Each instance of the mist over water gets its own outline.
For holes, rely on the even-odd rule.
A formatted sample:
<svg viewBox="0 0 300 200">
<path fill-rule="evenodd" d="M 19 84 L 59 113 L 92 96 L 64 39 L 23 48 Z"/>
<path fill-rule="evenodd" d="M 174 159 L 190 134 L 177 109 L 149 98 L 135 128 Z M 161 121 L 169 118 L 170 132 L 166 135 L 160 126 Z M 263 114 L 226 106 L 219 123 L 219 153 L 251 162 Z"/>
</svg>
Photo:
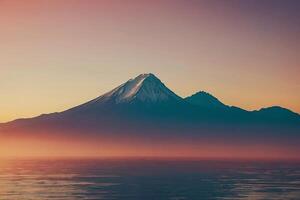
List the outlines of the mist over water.
<svg viewBox="0 0 300 200">
<path fill-rule="evenodd" d="M 216 161 L 169 160 L 104 159 L 102 160 L 11 160 L 9 161 L 3 159 L 0 163 L 0 200 L 39 200 L 44 199 L 67 200 L 87 199 L 90 200 L 109 199 L 124 200 L 128 199 L 139 200 L 168 199 L 172 200 L 187 199 L 249 199 L 253 200 L 272 199 L 280 199 L 290 200 L 299 199 L 300 195 L 300 163 L 262 162 Z"/>
</svg>

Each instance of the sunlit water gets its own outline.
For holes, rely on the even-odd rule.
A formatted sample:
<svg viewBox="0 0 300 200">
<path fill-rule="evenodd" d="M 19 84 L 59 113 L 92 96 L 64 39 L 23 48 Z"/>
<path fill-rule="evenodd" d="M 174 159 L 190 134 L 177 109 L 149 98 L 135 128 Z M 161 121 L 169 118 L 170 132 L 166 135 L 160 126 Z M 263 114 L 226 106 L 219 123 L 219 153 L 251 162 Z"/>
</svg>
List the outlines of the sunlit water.
<svg viewBox="0 0 300 200">
<path fill-rule="evenodd" d="M 247 200 L 295 200 L 300 199 L 300 165 L 296 163 L 260 162 L 240 162 L 218 161 L 183 161 L 161 160 L 126 160 L 121 160 L 36 160 L 0 161 L 0 200 L 42 200 L 46 199 L 63 200 L 99 200 L 103 199 L 138 200 L 149 200 L 168 199 L 173 200 L 196 199 L 225 199 L 232 200 L 236 199 Z"/>
</svg>

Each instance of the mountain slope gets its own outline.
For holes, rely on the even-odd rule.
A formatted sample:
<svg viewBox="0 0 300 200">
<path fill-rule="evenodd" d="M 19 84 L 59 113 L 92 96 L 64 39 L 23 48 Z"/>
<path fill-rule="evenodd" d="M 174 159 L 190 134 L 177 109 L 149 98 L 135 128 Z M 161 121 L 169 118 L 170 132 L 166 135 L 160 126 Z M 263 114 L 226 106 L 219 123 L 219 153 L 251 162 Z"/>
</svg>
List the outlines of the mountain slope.
<svg viewBox="0 0 300 200">
<path fill-rule="evenodd" d="M 89 103 L 109 102 L 117 104 L 121 103 L 125 103 L 137 101 L 148 103 L 158 103 L 172 101 L 178 101 L 182 99 L 164 85 L 157 77 L 150 73 L 151 74 L 142 74 L 133 79 L 131 79 L 125 83 L 121 85 L 109 92 L 97 98 Z"/>
<path fill-rule="evenodd" d="M 17 120 L 6 124 L 6 127 L 16 127 L 19 129 L 36 129 L 72 129 L 85 130 L 92 129 L 100 132 L 104 130 L 113 132 L 117 129 L 135 129 L 133 130 L 142 129 L 146 126 L 149 127 L 164 124 L 168 127 L 171 122 L 184 120 L 185 115 L 184 113 L 188 111 L 187 106 L 181 97 L 177 95 L 165 86 L 157 77 L 152 74 L 141 74 L 135 78 L 127 81 L 109 92 L 81 105 L 75 107 L 59 113 L 48 114 L 39 116 L 35 118 Z"/>
</svg>

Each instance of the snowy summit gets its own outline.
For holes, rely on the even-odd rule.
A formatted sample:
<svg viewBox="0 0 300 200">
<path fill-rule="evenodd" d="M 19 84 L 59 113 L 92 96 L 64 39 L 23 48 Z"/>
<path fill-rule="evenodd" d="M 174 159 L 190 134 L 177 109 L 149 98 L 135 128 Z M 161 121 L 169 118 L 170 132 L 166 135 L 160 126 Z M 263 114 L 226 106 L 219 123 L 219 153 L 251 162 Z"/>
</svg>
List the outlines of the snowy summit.
<svg viewBox="0 0 300 200">
<path fill-rule="evenodd" d="M 101 96 L 93 101 L 112 101 L 116 103 L 120 103 L 136 101 L 146 102 L 150 103 L 172 101 L 176 100 L 177 101 L 182 98 L 178 96 L 165 86 L 155 75 L 150 73 L 146 74 L 141 74 L 135 78 L 129 80 L 125 83 L 121 85 L 109 92 Z"/>
</svg>

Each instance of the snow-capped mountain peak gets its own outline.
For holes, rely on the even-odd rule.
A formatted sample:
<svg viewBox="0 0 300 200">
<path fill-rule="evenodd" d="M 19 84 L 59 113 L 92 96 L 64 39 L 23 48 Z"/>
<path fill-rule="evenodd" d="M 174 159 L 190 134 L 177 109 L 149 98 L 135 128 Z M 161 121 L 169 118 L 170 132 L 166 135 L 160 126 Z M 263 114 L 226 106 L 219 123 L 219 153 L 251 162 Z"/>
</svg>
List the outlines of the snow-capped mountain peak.
<svg viewBox="0 0 300 200">
<path fill-rule="evenodd" d="M 180 100 L 181 98 L 174 93 L 163 84 L 155 75 L 150 73 L 146 74 L 141 74 L 135 78 L 130 80 L 107 93 L 94 100 L 95 101 L 101 101 L 105 100 L 106 101 L 110 100 L 116 103 L 130 102 L 134 100 L 145 102 L 162 102 L 172 100 Z"/>
</svg>

